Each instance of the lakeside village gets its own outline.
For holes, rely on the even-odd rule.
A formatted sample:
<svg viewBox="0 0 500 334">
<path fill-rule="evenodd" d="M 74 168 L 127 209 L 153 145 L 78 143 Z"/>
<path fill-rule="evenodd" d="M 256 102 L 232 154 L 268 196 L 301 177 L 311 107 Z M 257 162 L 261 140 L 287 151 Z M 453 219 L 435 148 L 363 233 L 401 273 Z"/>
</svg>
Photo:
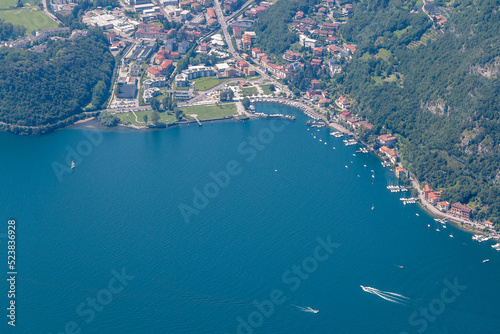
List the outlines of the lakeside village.
<svg viewBox="0 0 500 334">
<path fill-rule="evenodd" d="M 112 94 L 105 112 L 113 117 L 111 124 L 139 128 L 164 127 L 186 123 L 233 119 L 241 120 L 256 117 L 270 118 L 270 116 L 256 113 L 252 103 L 261 101 L 283 103 L 300 109 L 316 121 L 307 124 L 315 127 L 328 126 L 334 129 L 336 137 L 358 135 L 369 132 L 373 127 L 369 122 L 353 114 L 351 106 L 357 103 L 347 96 L 330 97 L 326 88 L 329 80 L 342 71 L 342 65 L 349 62 L 357 47 L 342 40 L 337 33 L 340 26 L 346 22 L 353 11 L 352 4 L 326 0 L 318 5 L 307 15 L 299 10 L 288 28 L 298 35 L 298 42 L 279 57 L 267 55 L 255 45 L 257 36 L 252 28 L 261 13 L 269 9 L 275 1 L 260 1 L 224 0 L 223 5 L 217 0 L 126 0 L 117 7 L 96 8 L 83 14 L 82 23 L 103 29 L 106 33 L 112 54 L 119 59 Z M 481 241 L 485 238 L 500 240 L 490 221 L 473 221 L 471 209 L 459 202 L 451 204 L 441 200 L 441 191 L 432 191 L 428 184 L 419 192 L 420 187 L 403 167 L 395 145 L 398 137 L 385 133 L 369 143 L 362 143 L 382 158 L 384 167 L 391 167 L 397 178 L 408 186 L 387 186 L 391 192 L 407 191 L 413 181 L 413 197 L 401 199 L 405 205 L 420 202 L 434 214 L 488 232 L 488 237 L 474 237 Z M 61 27 L 37 31 L 25 38 L 2 45 L 42 52 L 47 39 L 85 38 L 87 31 Z M 312 78 L 306 91 L 292 91 L 286 82 L 307 66 L 322 70 L 327 75 L 320 78 Z M 69 14 L 79 4 L 76 0 L 50 0 L 49 4 L 54 13 Z M 445 23 L 438 12 L 434 18 L 439 26 Z M 271 115 L 272 118 L 295 119 L 286 115 Z M 358 144 L 355 139 L 344 140 L 345 145 Z M 360 152 L 367 153 L 368 149 L 362 148 Z"/>
</svg>

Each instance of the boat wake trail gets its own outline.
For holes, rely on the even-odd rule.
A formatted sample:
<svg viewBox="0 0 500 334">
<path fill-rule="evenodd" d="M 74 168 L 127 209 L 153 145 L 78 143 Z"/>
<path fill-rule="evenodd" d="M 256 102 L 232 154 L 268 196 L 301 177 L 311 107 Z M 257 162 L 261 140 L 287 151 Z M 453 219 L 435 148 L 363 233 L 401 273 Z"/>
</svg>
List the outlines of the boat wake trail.
<svg viewBox="0 0 500 334">
<path fill-rule="evenodd" d="M 376 295 L 385 300 L 405 306 L 412 306 L 410 305 L 414 300 L 400 294 L 384 291 L 374 288 L 361 286 L 362 290 L 366 292 Z"/>
<path fill-rule="evenodd" d="M 292 305 L 296 307 L 300 310 L 304 312 L 314 313 L 318 313 L 320 311 L 318 310 L 312 309 L 312 308 L 308 306 L 309 307 L 303 307 L 295 305 Z"/>
</svg>

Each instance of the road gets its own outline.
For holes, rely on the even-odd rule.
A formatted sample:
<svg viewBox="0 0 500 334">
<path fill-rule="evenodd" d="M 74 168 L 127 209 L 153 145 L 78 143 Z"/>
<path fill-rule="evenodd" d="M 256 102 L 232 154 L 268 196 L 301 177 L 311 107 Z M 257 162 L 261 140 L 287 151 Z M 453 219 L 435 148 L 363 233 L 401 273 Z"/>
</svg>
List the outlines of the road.
<svg viewBox="0 0 500 334">
<path fill-rule="evenodd" d="M 214 0 L 214 6 L 217 17 L 223 31 L 224 37 L 228 46 L 228 50 L 235 59 L 240 60 L 242 59 L 239 54 L 235 50 L 232 41 L 231 37 L 227 29 L 227 22 L 222 12 L 221 6 L 219 0 Z M 258 67 L 254 66 L 250 64 L 250 68 L 254 70 L 261 75 L 264 79 L 271 80 L 275 86 L 279 88 L 283 92 L 288 95 L 292 94 L 287 86 L 283 85 L 276 80 L 272 77 L 268 76 L 265 72 Z M 246 6 L 249 1 L 244 5 Z M 228 17 L 231 18 L 231 16 Z"/>
<path fill-rule="evenodd" d="M 43 12 L 51 19 L 56 23 L 58 24 L 58 25 L 62 23 L 59 19 L 48 10 L 47 1 L 49 0 L 42 0 L 43 6 Z"/>
</svg>

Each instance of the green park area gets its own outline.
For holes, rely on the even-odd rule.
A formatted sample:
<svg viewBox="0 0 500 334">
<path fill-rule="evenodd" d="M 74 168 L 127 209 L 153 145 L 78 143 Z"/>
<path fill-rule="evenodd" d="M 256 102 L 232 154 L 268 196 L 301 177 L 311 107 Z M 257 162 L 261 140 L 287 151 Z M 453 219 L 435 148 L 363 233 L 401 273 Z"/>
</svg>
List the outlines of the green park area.
<svg viewBox="0 0 500 334">
<path fill-rule="evenodd" d="M 148 110 L 144 111 L 136 111 L 134 116 L 134 112 L 121 113 L 115 114 L 122 122 L 122 123 L 135 125 L 140 126 L 144 126 L 144 115 L 148 115 L 148 125 L 153 125 L 151 114 L 152 114 L 152 110 Z M 167 113 L 168 112 L 160 112 L 160 122 L 168 124 L 176 121 L 175 116 Z M 135 116 L 137 114 L 137 122 Z"/>
<path fill-rule="evenodd" d="M 31 9 L 28 7 L 14 9 L 0 10 L 0 19 L 1 19 L 16 25 L 22 25 L 26 27 L 26 33 L 29 34 L 34 30 L 56 28 L 59 26 L 41 11 L 35 8 Z M 3 6 L 8 6 L 11 0 L 0 0 L 0 8 L 6 8 Z"/>
<path fill-rule="evenodd" d="M 273 94 L 273 90 L 272 92 L 270 88 L 271 85 L 265 85 L 260 87 L 262 88 L 262 89 L 265 95 L 268 95 Z"/>
<path fill-rule="evenodd" d="M 195 106 L 183 107 L 179 108 L 184 114 L 187 118 L 192 118 L 188 115 L 196 114 L 198 119 L 201 120 L 209 119 L 218 118 L 237 115 L 237 106 L 233 103 L 227 103 L 225 104 L 211 105 Z"/>
<path fill-rule="evenodd" d="M 198 78 L 193 80 L 195 83 L 195 90 L 200 90 L 202 91 L 207 90 L 214 87 L 219 84 L 223 83 L 227 79 L 220 79 L 212 77 L 201 77 L 203 78 Z"/>
<path fill-rule="evenodd" d="M 248 87 L 242 88 L 241 95 L 241 96 L 245 97 L 253 95 L 258 95 L 258 89 L 252 86 L 253 87 Z"/>
</svg>

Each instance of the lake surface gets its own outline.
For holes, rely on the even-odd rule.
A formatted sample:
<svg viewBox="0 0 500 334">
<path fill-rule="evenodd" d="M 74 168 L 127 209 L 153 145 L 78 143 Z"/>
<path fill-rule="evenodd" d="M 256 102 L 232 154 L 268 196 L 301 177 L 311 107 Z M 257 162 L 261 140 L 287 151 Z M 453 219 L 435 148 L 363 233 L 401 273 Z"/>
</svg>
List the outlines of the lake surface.
<svg viewBox="0 0 500 334">
<path fill-rule="evenodd" d="M 4 258 L 3 273 L 7 277 L 7 220 L 15 218 L 17 243 L 16 328 L 7 325 L 8 281 L 0 283 L 2 314 L 1 333 L 411 333 L 500 333 L 500 252 L 493 251 L 489 242 L 480 244 L 471 240 L 472 236 L 451 226 L 445 229 L 416 205 L 402 206 L 399 193 L 391 193 L 385 188 L 396 180 L 374 155 L 357 153 L 358 146 L 345 146 L 341 139 L 329 135 L 329 129 L 308 129 L 305 125 L 307 118 L 295 109 L 275 104 L 260 104 L 257 111 L 269 113 L 285 113 L 297 116 L 297 122 L 258 120 L 185 126 L 157 131 L 63 129 L 41 137 L 23 137 L 0 132 L 0 167 L 1 201 L 0 258 Z M 66 161 L 75 160 L 76 168 L 70 172 Z M 68 157 L 70 151 L 79 155 Z"/>
</svg>

